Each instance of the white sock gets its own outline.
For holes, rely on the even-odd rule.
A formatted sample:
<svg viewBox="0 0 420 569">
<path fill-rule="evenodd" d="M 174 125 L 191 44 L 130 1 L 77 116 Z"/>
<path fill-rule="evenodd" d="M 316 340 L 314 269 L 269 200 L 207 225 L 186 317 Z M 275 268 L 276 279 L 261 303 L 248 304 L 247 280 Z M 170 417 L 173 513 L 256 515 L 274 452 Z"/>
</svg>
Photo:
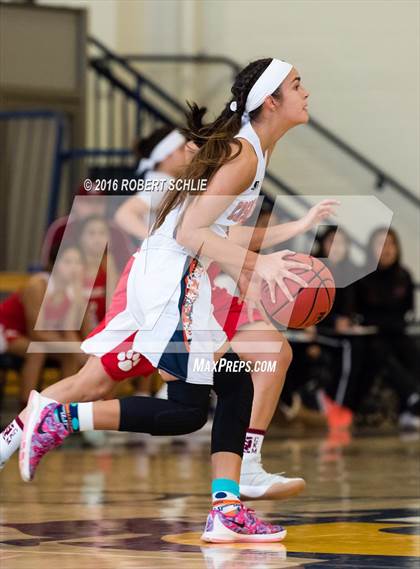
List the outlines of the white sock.
<svg viewBox="0 0 420 569">
<path fill-rule="evenodd" d="M 89 431 L 94 430 L 93 411 L 93 402 L 88 402 L 86 403 L 78 403 L 78 409 L 79 431 Z"/>
<path fill-rule="evenodd" d="M 23 429 L 23 424 L 17 416 L 0 434 L 0 463 L 6 462 L 19 447 L 22 439 Z"/>
<path fill-rule="evenodd" d="M 48 397 L 41 394 L 40 394 L 42 399 L 41 400 L 41 404 L 42 408 L 43 408 L 49 404 L 52 403 L 58 403 L 58 401 L 54 399 Z"/>
<path fill-rule="evenodd" d="M 243 459 L 252 458 L 261 455 L 261 450 L 264 439 L 265 431 L 261 430 L 253 429 L 248 429 L 246 434 L 244 448 Z"/>
</svg>

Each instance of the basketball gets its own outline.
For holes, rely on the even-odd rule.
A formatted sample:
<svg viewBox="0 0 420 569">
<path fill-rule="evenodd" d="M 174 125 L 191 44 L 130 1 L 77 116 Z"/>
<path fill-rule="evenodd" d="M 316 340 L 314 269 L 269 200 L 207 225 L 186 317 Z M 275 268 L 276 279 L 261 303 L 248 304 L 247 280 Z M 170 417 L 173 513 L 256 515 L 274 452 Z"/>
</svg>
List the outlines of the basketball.
<svg viewBox="0 0 420 569">
<path fill-rule="evenodd" d="M 303 329 L 317 324 L 325 318 L 333 306 L 335 295 L 335 285 L 333 277 L 330 271 L 320 259 L 304 254 L 299 253 L 289 255 L 283 259 L 296 261 L 311 265 L 311 269 L 290 269 L 308 283 L 308 288 L 302 289 L 299 284 L 289 279 L 284 280 L 294 298 L 294 302 L 290 302 L 279 287 L 275 286 L 275 303 L 272 302 L 268 285 L 264 280 L 262 285 L 261 296 L 262 305 L 273 323 L 295 329 Z"/>
</svg>

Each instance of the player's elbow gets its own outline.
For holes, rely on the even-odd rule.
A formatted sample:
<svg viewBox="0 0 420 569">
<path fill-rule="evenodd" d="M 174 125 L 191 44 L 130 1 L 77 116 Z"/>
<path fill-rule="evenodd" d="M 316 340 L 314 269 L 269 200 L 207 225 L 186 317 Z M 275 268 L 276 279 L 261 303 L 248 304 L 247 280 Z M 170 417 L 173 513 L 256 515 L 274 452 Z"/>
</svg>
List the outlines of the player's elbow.
<svg viewBox="0 0 420 569">
<path fill-rule="evenodd" d="M 197 239 L 194 235 L 194 233 L 191 229 L 183 228 L 179 228 L 176 234 L 176 239 L 177 243 L 189 250 L 195 251 L 196 247 L 196 243 Z"/>
</svg>

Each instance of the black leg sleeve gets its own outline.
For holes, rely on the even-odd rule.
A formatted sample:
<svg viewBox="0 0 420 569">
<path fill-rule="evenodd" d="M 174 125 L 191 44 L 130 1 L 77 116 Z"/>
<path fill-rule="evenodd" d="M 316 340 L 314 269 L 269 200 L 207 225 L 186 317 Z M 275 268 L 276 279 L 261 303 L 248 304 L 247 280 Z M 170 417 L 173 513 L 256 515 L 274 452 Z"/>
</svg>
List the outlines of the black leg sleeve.
<svg viewBox="0 0 420 569">
<path fill-rule="evenodd" d="M 242 457 L 246 433 L 250 422 L 253 398 L 253 385 L 251 375 L 244 370 L 238 371 L 240 360 L 236 353 L 228 352 L 223 358 L 231 363 L 230 369 L 227 365 L 222 371 L 217 371 L 214 376 L 214 390 L 217 395 L 217 405 L 213 422 L 211 452 L 232 452 Z"/>
<path fill-rule="evenodd" d="M 164 400 L 146 397 L 128 397 L 120 399 L 120 431 L 139 432 L 148 433 L 152 435 L 178 435 L 187 434 L 202 428 L 207 420 L 210 397 L 211 386 L 191 384 L 181 380 L 168 382 L 168 400 Z"/>
</svg>

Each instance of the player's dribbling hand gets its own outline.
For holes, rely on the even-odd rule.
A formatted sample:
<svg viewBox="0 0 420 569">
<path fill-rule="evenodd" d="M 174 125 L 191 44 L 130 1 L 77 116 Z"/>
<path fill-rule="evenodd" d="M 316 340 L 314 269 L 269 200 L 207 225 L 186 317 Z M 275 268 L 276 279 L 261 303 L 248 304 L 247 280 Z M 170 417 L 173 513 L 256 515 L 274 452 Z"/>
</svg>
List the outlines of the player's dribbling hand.
<svg viewBox="0 0 420 569">
<path fill-rule="evenodd" d="M 249 322 L 254 322 L 254 310 L 258 310 L 267 324 L 271 324 L 261 302 L 261 289 L 262 279 L 257 273 L 250 271 L 243 270 L 240 275 L 237 284 L 240 293 L 239 298 L 240 303 L 245 302 L 247 309 L 247 314 Z"/>
<path fill-rule="evenodd" d="M 269 254 L 259 256 L 255 269 L 257 273 L 262 279 L 266 281 L 270 292 L 271 301 L 275 304 L 275 287 L 277 284 L 288 300 L 293 303 L 293 297 L 285 282 L 286 278 L 299 284 L 302 288 L 306 288 L 308 285 L 301 277 L 291 271 L 291 269 L 302 269 L 311 270 L 311 266 L 300 262 L 288 259 L 284 259 L 284 257 L 295 254 L 291 250 L 286 250 Z"/>
</svg>

